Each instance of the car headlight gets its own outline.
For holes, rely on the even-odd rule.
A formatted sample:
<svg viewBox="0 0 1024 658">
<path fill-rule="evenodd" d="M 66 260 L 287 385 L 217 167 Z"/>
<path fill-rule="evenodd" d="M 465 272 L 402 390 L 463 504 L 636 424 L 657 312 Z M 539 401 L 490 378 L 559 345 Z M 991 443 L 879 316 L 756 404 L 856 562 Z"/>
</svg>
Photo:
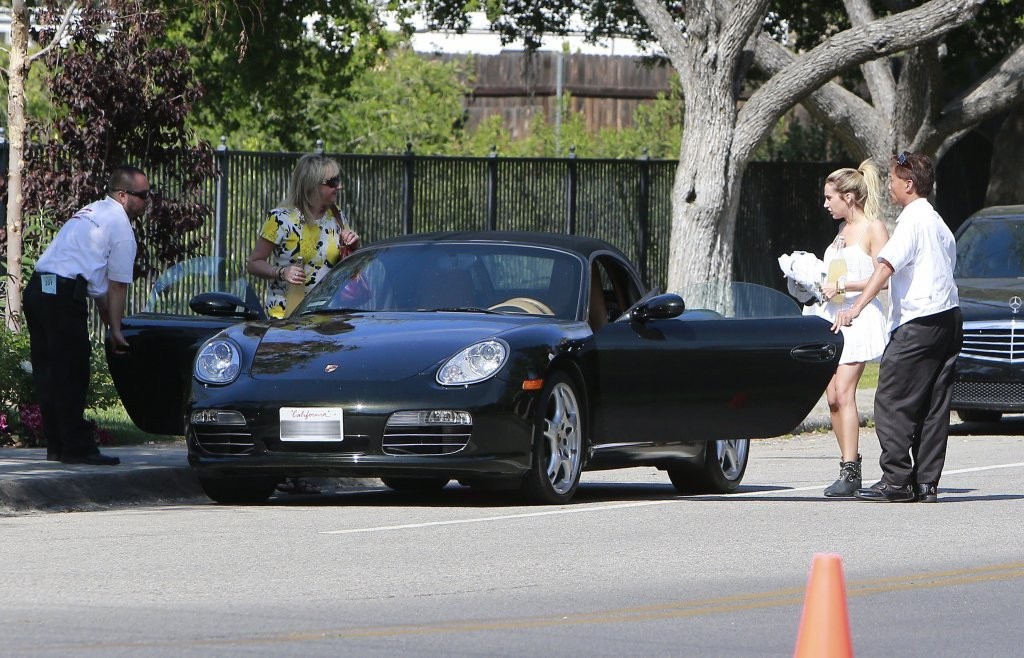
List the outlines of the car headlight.
<svg viewBox="0 0 1024 658">
<path fill-rule="evenodd" d="M 499 370 L 506 360 L 508 355 L 508 348 L 504 342 L 492 339 L 478 343 L 464 349 L 447 361 L 439 370 L 436 377 L 438 383 L 444 385 L 462 385 L 476 383 L 487 379 L 495 374 Z"/>
<path fill-rule="evenodd" d="M 232 382 L 238 377 L 240 370 L 240 350 L 234 342 L 223 338 L 213 338 L 205 343 L 199 351 L 195 360 L 194 371 L 195 377 L 201 382 L 211 384 L 226 384 Z"/>
</svg>

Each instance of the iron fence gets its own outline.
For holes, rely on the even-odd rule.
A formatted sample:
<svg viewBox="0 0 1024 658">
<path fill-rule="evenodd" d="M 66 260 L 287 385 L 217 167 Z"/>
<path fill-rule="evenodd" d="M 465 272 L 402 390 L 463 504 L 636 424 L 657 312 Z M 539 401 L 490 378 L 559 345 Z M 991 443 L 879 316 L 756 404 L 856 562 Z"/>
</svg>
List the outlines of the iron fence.
<svg viewBox="0 0 1024 658">
<path fill-rule="evenodd" d="M 394 235 L 442 230 L 525 230 L 582 234 L 601 238 L 615 245 L 637 263 L 647 284 L 665 288 L 671 218 L 671 191 L 677 162 L 668 160 L 636 159 L 532 158 L 419 156 L 410 151 L 397 155 L 329 154 L 341 163 L 343 183 L 340 202 L 345 214 L 366 245 Z M 785 289 L 776 262 L 777 255 L 797 249 L 814 250 L 829 242 L 835 227 L 820 208 L 823 178 L 838 166 L 831 163 L 754 162 L 749 165 L 743 181 L 734 248 L 733 279 Z M 204 251 L 195 255 L 225 257 L 229 267 L 242 269 L 268 211 L 283 198 L 290 173 L 301 153 L 246 152 L 227 149 L 223 145 L 214 152 L 219 175 L 204 188 L 203 201 L 211 210 L 211 215 L 196 232 Z M 147 278 L 136 281 L 129 293 L 128 312 L 138 312 L 144 305 L 154 280 Z M 164 177 L 159 169 L 149 172 L 152 184 L 159 187 Z M 7 144 L 0 145 L 0 166 L 6 172 Z M 261 294 L 263 283 L 254 281 Z"/>
</svg>

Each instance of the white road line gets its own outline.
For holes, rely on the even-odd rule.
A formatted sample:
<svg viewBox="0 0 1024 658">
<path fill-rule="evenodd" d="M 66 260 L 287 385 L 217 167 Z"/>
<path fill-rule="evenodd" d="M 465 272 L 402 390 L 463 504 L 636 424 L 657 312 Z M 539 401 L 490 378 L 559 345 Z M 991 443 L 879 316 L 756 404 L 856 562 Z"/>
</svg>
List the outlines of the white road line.
<svg viewBox="0 0 1024 658">
<path fill-rule="evenodd" d="M 1024 462 L 1019 462 L 1017 463 L 1004 464 L 981 467 L 976 467 L 952 470 L 943 470 L 942 476 L 991 470 L 1011 468 L 1020 467 L 1024 466 Z"/>
<path fill-rule="evenodd" d="M 593 512 L 678 503 L 680 499 L 665 499 L 667 500 L 650 501 L 593 507 L 582 507 L 562 508 L 540 512 L 475 518 L 386 526 L 347 529 L 343 530 L 321 531 L 321 534 L 349 534 L 419 528 L 450 525 L 466 524 L 557 515 Z"/>
<path fill-rule="evenodd" d="M 355 534 L 469 524 L 559 515 L 597 512 L 690 502 L 700 499 L 693 497 L 680 497 L 669 499 L 587 507 L 575 506 L 538 512 L 485 517 L 416 523 L 387 526 L 378 526 L 322 531 L 318 534 L 332 535 Z M 817 490 L 821 488 L 820 483 L 812 486 L 800 487 L 783 487 L 756 490 L 730 494 L 729 498 L 752 496 L 765 496 L 775 494 L 791 494 L 797 492 Z M 1013 463 L 951 470 L 943 472 L 943 476 L 1003 469 L 1024 467 L 1024 462 Z"/>
</svg>

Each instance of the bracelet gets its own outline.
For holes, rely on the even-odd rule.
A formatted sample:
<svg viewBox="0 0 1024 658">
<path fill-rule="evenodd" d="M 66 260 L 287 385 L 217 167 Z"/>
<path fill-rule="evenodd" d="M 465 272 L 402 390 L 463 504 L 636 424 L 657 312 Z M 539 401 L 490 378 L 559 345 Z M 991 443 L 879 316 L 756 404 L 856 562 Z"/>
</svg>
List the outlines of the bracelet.
<svg viewBox="0 0 1024 658">
<path fill-rule="evenodd" d="M 278 267 L 276 273 L 275 277 L 277 281 L 282 281 L 282 275 L 285 268 L 283 267 Z"/>
</svg>

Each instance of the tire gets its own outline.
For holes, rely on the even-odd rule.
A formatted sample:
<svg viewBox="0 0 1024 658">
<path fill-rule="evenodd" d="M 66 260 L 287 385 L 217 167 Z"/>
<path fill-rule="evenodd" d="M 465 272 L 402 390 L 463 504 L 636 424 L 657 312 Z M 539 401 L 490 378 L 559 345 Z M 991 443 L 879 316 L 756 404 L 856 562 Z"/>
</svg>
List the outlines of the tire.
<svg viewBox="0 0 1024 658">
<path fill-rule="evenodd" d="M 956 412 L 960 419 L 965 422 L 979 422 L 988 423 L 1001 421 L 1002 412 L 990 410 L 982 410 L 972 409 L 970 410 L 959 410 Z"/>
<path fill-rule="evenodd" d="M 381 479 L 384 485 L 396 491 L 407 492 L 429 492 L 438 491 L 444 488 L 449 482 L 449 478 L 439 477 L 426 477 L 422 478 L 408 477 L 385 477 Z"/>
<path fill-rule="evenodd" d="M 738 439 L 734 440 L 722 440 L 707 442 L 703 466 L 684 465 L 669 467 L 667 471 L 672 484 L 679 493 L 688 494 L 726 494 L 735 492 L 742 481 L 748 463 L 750 439 Z"/>
<path fill-rule="evenodd" d="M 209 476 L 200 476 L 199 481 L 202 488 L 208 497 L 220 504 L 229 505 L 258 505 L 266 502 L 273 493 L 278 482 L 277 478 L 257 477 L 221 476 L 217 477 Z"/>
<path fill-rule="evenodd" d="M 533 453 L 530 470 L 523 480 L 520 491 L 529 502 L 544 504 L 564 504 L 571 500 L 578 486 L 583 464 L 585 440 L 583 420 L 585 416 L 573 381 L 566 373 L 554 373 L 547 381 L 537 405 L 533 436 Z"/>
</svg>

